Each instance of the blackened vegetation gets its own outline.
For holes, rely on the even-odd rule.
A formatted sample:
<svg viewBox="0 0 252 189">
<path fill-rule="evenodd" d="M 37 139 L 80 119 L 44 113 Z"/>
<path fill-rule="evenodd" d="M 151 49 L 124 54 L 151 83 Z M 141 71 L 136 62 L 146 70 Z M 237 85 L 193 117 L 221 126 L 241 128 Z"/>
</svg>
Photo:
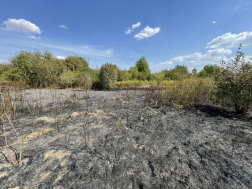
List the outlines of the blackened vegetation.
<svg viewBox="0 0 252 189">
<path fill-rule="evenodd" d="M 215 107 L 205 106 L 195 110 L 179 110 L 156 103 L 150 104 L 145 100 L 146 93 L 142 91 L 121 91 L 121 93 L 113 92 L 89 92 L 90 99 L 80 99 L 76 102 L 79 106 L 74 106 L 72 110 L 80 112 L 82 116 L 75 119 L 68 119 L 61 125 L 60 130 L 56 129 L 47 135 L 30 141 L 24 144 L 22 163 L 16 166 L 4 166 L 5 159 L 0 156 L 0 188 L 16 187 L 41 188 L 150 188 L 246 188 L 252 188 L 252 129 L 251 120 L 236 117 Z M 34 117 L 26 117 L 26 119 L 20 119 L 16 126 L 21 135 L 24 131 L 34 130 Z M 70 109 L 62 109 L 61 115 L 56 115 L 54 111 L 46 115 L 54 118 L 68 116 Z M 85 140 L 83 136 L 83 128 L 77 124 L 81 122 L 85 123 Z M 48 124 L 40 124 L 39 128 L 48 127 Z M 89 122 L 85 122 L 88 117 Z M 61 105 L 68 106 L 66 103 Z"/>
</svg>

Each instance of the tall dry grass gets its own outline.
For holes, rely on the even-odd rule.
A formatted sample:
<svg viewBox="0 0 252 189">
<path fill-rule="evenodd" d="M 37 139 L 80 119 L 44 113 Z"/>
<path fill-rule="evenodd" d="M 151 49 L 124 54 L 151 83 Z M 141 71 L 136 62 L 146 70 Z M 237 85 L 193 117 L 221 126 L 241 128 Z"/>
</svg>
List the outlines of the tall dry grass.
<svg viewBox="0 0 252 189">
<path fill-rule="evenodd" d="M 166 85 L 164 89 L 152 89 L 148 91 L 146 96 L 149 101 L 153 103 L 158 104 L 173 106 L 182 108 L 187 107 L 191 107 L 195 105 L 202 104 L 206 104 L 211 102 L 215 102 L 217 100 L 215 96 L 216 85 L 214 80 L 210 78 L 192 78 L 194 77 L 187 79 L 179 81 L 170 82 L 170 83 Z"/>
</svg>

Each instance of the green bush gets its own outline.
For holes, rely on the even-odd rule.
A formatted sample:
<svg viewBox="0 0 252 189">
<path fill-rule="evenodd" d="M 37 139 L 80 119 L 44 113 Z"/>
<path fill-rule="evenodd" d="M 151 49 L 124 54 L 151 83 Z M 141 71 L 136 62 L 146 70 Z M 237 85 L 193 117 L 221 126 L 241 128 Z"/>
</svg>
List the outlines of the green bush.
<svg viewBox="0 0 252 189">
<path fill-rule="evenodd" d="M 205 78 L 206 77 L 213 77 L 221 72 L 221 68 L 217 65 L 213 65 L 209 64 L 209 65 L 204 66 L 203 70 L 199 72 L 198 76 L 201 77 Z"/>
<path fill-rule="evenodd" d="M 107 63 L 103 65 L 102 66 L 100 72 L 100 73 L 99 77 L 101 86 L 103 89 L 107 89 L 111 88 L 112 84 L 116 82 L 117 80 L 117 69 L 116 65 L 111 64 Z"/>
<path fill-rule="evenodd" d="M 131 78 L 129 79 L 133 80 L 138 79 L 139 72 L 138 71 L 137 67 L 135 66 L 131 67 L 130 66 L 129 73 L 131 74 Z"/>
<path fill-rule="evenodd" d="M 92 81 L 92 85 L 93 87 L 97 87 L 98 83 L 99 83 L 99 79 L 100 69 L 94 69 L 87 67 L 86 69 L 85 67 L 83 73 L 86 73 L 90 75 Z"/>
<path fill-rule="evenodd" d="M 79 80 L 78 84 L 80 88 L 81 87 L 87 91 L 91 89 L 92 83 L 92 79 L 89 73 L 84 72 L 80 77 Z"/>
<path fill-rule="evenodd" d="M 85 58 L 80 57 L 76 56 L 68 56 L 65 60 L 65 64 L 68 69 L 72 71 L 80 71 L 87 67 L 88 67 L 88 63 Z"/>
<path fill-rule="evenodd" d="M 0 64 L 0 75 L 4 74 L 2 73 L 7 71 L 11 69 L 12 69 L 13 66 L 9 64 Z"/>
<path fill-rule="evenodd" d="M 164 79 L 164 74 L 161 72 L 153 74 L 153 76 L 157 83 L 157 86 L 160 86 L 161 83 Z"/>
<path fill-rule="evenodd" d="M 126 70 L 118 70 L 118 76 L 117 81 L 126 81 L 130 80 L 131 76 L 131 74 Z"/>
<path fill-rule="evenodd" d="M 11 63 L 15 69 L 10 72 L 9 71 L 8 77 L 13 79 L 14 78 L 19 78 L 27 83 L 28 85 L 33 86 L 34 86 L 34 81 L 36 77 L 36 73 L 35 71 L 36 65 L 44 58 L 43 53 L 42 53 L 38 51 L 31 52 L 29 51 L 21 51 L 18 55 L 14 56 L 11 60 Z M 10 74 L 13 73 L 16 75 L 14 77 Z M 47 50 L 46 53 L 48 54 Z"/>
<path fill-rule="evenodd" d="M 167 79 L 176 80 L 181 80 L 189 78 L 190 75 L 188 70 L 187 66 L 182 65 L 184 66 L 182 66 L 178 65 L 173 69 L 169 70 L 165 70 L 164 72 L 165 76 L 163 76 Z"/>
<path fill-rule="evenodd" d="M 46 58 L 42 60 L 36 65 L 34 71 L 35 69 L 36 76 L 34 79 L 34 85 L 36 85 L 38 87 L 47 87 L 59 82 L 60 75 L 62 74 L 65 69 L 64 64 L 62 61 L 63 60 L 53 59 L 54 58 L 48 59 Z"/>
<path fill-rule="evenodd" d="M 198 76 L 197 69 L 195 67 L 192 71 L 192 74 L 190 74 L 194 77 L 197 77 Z"/>
<path fill-rule="evenodd" d="M 145 57 L 143 55 L 138 61 L 137 59 L 136 66 L 138 72 L 137 79 L 141 80 L 145 80 L 149 79 L 150 75 L 149 65 Z"/>
<path fill-rule="evenodd" d="M 223 61 L 222 63 L 223 69 L 222 67 L 222 72 L 220 73 L 216 76 L 217 90 L 218 90 L 217 95 L 222 99 L 224 104 L 233 106 L 238 114 L 243 114 L 247 112 L 252 103 L 252 63 L 249 61 L 245 61 L 244 56 L 244 52 L 240 51 L 241 47 L 241 44 L 240 46 L 236 56 L 232 61 L 233 62 L 229 63 Z"/>
<path fill-rule="evenodd" d="M 75 79 L 75 76 L 73 72 L 68 70 L 68 71 L 63 72 L 60 76 L 59 81 L 60 86 L 64 88 L 71 87 L 72 87 Z"/>
</svg>

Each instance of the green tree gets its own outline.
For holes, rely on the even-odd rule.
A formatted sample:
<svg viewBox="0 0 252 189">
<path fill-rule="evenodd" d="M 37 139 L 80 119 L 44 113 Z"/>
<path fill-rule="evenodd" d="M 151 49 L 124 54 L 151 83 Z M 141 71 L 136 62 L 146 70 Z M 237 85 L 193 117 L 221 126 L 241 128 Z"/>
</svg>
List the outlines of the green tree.
<svg viewBox="0 0 252 189">
<path fill-rule="evenodd" d="M 132 66 L 131 68 L 130 66 L 129 73 L 131 74 L 131 78 L 132 80 L 137 79 L 138 79 L 139 74 L 138 70 L 136 66 Z"/>
<path fill-rule="evenodd" d="M 164 79 L 164 74 L 161 72 L 153 74 L 158 86 L 159 86 Z"/>
<path fill-rule="evenodd" d="M 149 65 L 145 57 L 143 55 L 138 61 L 137 59 L 136 66 L 138 72 L 138 76 L 137 76 L 139 80 L 144 80 L 148 79 L 148 78 L 150 75 Z"/>
<path fill-rule="evenodd" d="M 13 65 L 14 69 L 11 73 L 15 74 L 15 78 L 19 78 L 24 81 L 29 85 L 34 86 L 36 78 L 36 67 L 39 62 L 44 58 L 44 54 L 40 52 L 35 50 L 34 52 L 26 51 L 21 51 L 18 55 L 14 56 L 11 60 L 11 64 Z M 50 57 L 49 53 L 50 52 L 46 51 L 47 57 Z M 12 78 L 12 77 L 10 73 L 9 77 Z"/>
<path fill-rule="evenodd" d="M 74 82 L 75 77 L 73 72 L 69 70 L 66 70 L 68 71 L 64 71 L 60 76 L 59 81 L 60 86 L 65 88 L 69 87 L 73 87 L 72 86 Z"/>
<path fill-rule="evenodd" d="M 176 65 L 175 68 L 168 71 L 166 71 L 165 76 L 167 78 L 173 80 L 182 80 L 188 78 L 190 74 L 189 73 L 187 66 Z"/>
<path fill-rule="evenodd" d="M 197 70 L 195 67 L 192 71 L 192 76 L 194 76 L 194 77 L 198 75 Z"/>
<path fill-rule="evenodd" d="M 58 83 L 59 81 L 60 75 L 64 72 L 65 68 L 65 66 L 62 60 L 59 60 L 55 58 L 53 59 L 44 58 L 44 59 L 39 62 L 36 66 L 34 70 L 35 70 L 36 76 L 34 79 L 34 85 L 37 87 L 46 87 L 50 86 L 55 83 Z"/>
<path fill-rule="evenodd" d="M 132 75 L 128 72 L 130 71 L 124 70 L 118 70 L 118 76 L 117 81 L 125 81 L 130 80 L 131 76 Z"/>
<path fill-rule="evenodd" d="M 204 66 L 203 70 L 200 72 L 199 72 L 198 76 L 201 77 L 214 77 L 215 75 L 220 73 L 221 72 L 221 68 L 217 65 L 213 65 L 209 64 L 209 65 Z"/>
<path fill-rule="evenodd" d="M 240 44 L 236 57 L 232 60 L 231 64 L 224 61 L 222 62 L 223 70 L 216 77 L 217 90 L 217 94 L 223 101 L 226 104 L 233 106 L 238 114 L 243 114 L 247 112 L 252 103 L 252 63 L 249 61 L 245 61 L 244 57 L 244 53 L 240 50 L 242 46 Z"/>
<path fill-rule="evenodd" d="M 68 69 L 72 71 L 80 71 L 87 67 L 88 67 L 88 63 L 85 58 L 80 57 L 76 56 L 68 56 L 65 60 L 65 64 Z"/>
<path fill-rule="evenodd" d="M 111 88 L 112 84 L 116 82 L 117 80 L 117 70 L 118 70 L 116 66 L 117 65 L 114 65 L 110 63 L 107 63 L 103 65 L 102 64 L 99 77 L 101 86 L 102 88 L 107 89 Z"/>
</svg>

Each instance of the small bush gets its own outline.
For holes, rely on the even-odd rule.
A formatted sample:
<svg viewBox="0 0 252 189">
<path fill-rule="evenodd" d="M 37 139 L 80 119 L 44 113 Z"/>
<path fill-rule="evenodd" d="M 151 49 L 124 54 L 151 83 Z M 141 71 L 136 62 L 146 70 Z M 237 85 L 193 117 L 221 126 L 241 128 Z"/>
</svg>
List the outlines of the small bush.
<svg viewBox="0 0 252 189">
<path fill-rule="evenodd" d="M 241 44 L 240 46 L 236 56 L 232 61 L 232 63 L 222 62 L 223 69 L 221 73 L 216 77 L 217 85 L 217 95 L 222 99 L 224 104 L 227 105 L 233 106 L 238 114 L 243 114 L 247 112 L 252 103 L 252 63 L 249 61 L 245 61 L 244 56 L 244 52 L 240 51 L 241 47 Z"/>
<path fill-rule="evenodd" d="M 116 65 L 111 64 L 107 63 L 103 65 L 102 66 L 100 72 L 99 78 L 100 80 L 101 87 L 104 89 L 110 89 L 113 83 L 115 83 L 117 80 L 117 69 Z"/>
<path fill-rule="evenodd" d="M 75 79 L 74 73 L 71 71 L 67 71 L 63 72 L 60 76 L 60 78 L 59 83 L 62 88 L 72 87 L 73 84 Z"/>
<path fill-rule="evenodd" d="M 92 85 L 92 81 L 91 76 L 87 73 L 83 73 L 80 77 L 78 84 L 80 88 L 81 87 L 83 88 L 87 91 L 90 90 Z"/>
</svg>

